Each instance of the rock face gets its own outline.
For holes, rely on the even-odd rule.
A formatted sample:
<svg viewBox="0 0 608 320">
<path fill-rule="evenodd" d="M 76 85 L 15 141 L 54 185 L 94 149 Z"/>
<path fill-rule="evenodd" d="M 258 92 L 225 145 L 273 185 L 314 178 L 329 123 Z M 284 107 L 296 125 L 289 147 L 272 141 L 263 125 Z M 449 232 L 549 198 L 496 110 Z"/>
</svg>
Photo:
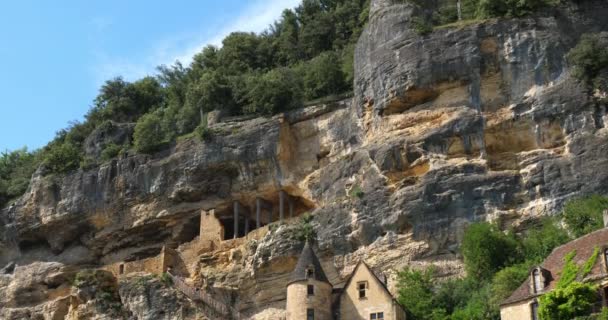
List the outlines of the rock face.
<svg viewBox="0 0 608 320">
<path fill-rule="evenodd" d="M 50 315 L 66 308 L 42 287 L 27 304 L 20 303 L 16 288 L 41 287 L 56 268 L 79 268 L 84 265 L 100 266 L 154 256 L 165 246 L 175 248 L 197 240 L 201 210 L 215 209 L 219 216 L 229 216 L 236 200 L 253 212 L 256 196 L 278 207 L 280 189 L 295 199 L 295 213 L 313 212 L 319 259 L 331 283 L 342 284 L 360 258 L 389 275 L 389 288 L 395 272 L 406 265 L 436 264 L 447 276 L 463 272 L 456 248 L 467 224 L 476 220 L 495 220 L 506 226 L 525 228 L 527 221 L 557 212 L 568 198 L 595 193 L 608 194 L 608 137 L 606 108 L 572 77 L 565 56 L 583 33 L 608 31 L 608 3 L 598 0 L 558 7 L 529 18 L 484 21 L 457 27 L 439 29 L 424 37 L 415 33 L 408 23 L 415 11 L 407 5 L 391 5 L 389 1 L 374 0 L 370 20 L 355 50 L 355 99 L 301 110 L 278 116 L 239 121 L 228 118 L 212 125 L 213 137 L 208 141 L 187 140 L 160 154 L 123 156 L 93 169 L 55 177 L 34 176 L 27 194 L 0 214 L 0 267 L 14 261 L 18 266 L 13 275 L 0 275 L 0 305 L 6 318 L 19 318 L 8 312 L 26 312 Z M 297 237 L 298 220 L 274 227 L 260 238 L 193 255 L 190 278 L 197 286 L 239 290 L 237 307 L 245 314 L 262 319 L 281 318 L 285 307 L 285 287 L 303 244 Z M 196 319 L 196 305 L 157 283 L 138 286 L 119 280 L 117 292 L 125 315 L 139 319 Z M 119 144 L 120 136 L 97 133 L 87 141 L 91 154 L 97 154 L 109 142 Z M 104 317 L 88 309 L 81 311 L 82 318 Z M 18 278 L 20 268 L 31 270 L 27 279 Z"/>
</svg>

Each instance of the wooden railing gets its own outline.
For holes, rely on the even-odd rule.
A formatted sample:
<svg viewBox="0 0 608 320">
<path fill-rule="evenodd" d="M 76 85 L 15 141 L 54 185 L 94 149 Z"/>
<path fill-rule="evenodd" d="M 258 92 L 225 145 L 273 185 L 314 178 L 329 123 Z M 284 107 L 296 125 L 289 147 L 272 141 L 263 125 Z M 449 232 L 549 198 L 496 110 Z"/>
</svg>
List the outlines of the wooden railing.
<svg viewBox="0 0 608 320">
<path fill-rule="evenodd" d="M 186 283 L 183 279 L 179 277 L 174 275 L 167 271 L 167 273 L 172 280 L 175 287 L 189 298 L 194 301 L 199 301 L 204 303 L 214 311 L 225 318 L 230 317 L 237 320 L 248 319 L 242 315 L 233 307 L 229 306 L 213 297 L 212 295 L 200 289 L 196 289 Z"/>
</svg>

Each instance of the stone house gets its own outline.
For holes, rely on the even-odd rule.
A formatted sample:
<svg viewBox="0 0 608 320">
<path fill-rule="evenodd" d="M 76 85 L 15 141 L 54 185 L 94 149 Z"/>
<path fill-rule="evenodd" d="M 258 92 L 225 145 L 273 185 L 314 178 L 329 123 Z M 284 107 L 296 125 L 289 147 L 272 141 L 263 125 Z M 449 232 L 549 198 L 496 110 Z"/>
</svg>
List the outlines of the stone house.
<svg viewBox="0 0 608 320">
<path fill-rule="evenodd" d="M 368 265 L 361 260 L 347 280 L 343 288 L 335 288 L 328 280 L 323 269 L 310 244 L 307 242 L 304 247 L 287 286 L 287 297 L 286 316 L 287 320 L 369 320 L 406 320 L 405 311 L 395 300 L 382 280 L 376 275 Z"/>
<path fill-rule="evenodd" d="M 591 282 L 599 285 L 598 300 L 595 309 L 599 309 L 603 306 L 608 306 L 608 228 L 604 228 L 574 240 L 557 248 L 545 259 L 541 265 L 535 267 L 530 270 L 528 278 L 500 306 L 501 320 L 534 320 L 538 318 L 539 297 L 554 289 L 560 278 L 561 273 L 565 264 L 564 257 L 572 252 L 576 253 L 572 261 L 581 267 L 594 253 L 598 247 L 600 254 L 589 274 L 584 277 L 583 282 Z M 605 224 L 608 222 L 605 216 Z"/>
</svg>

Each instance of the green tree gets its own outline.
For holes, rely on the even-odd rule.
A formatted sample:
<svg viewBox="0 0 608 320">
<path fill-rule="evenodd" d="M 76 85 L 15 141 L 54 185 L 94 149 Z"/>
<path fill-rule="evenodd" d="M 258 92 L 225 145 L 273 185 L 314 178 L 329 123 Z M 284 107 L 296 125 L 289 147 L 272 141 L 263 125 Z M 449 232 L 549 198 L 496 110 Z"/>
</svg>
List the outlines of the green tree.
<svg viewBox="0 0 608 320">
<path fill-rule="evenodd" d="M 546 218 L 541 220 L 538 227 L 530 228 L 521 239 L 522 253 L 525 259 L 539 263 L 550 254 L 553 249 L 571 240 L 571 239 L 566 230 L 559 226 L 559 221 L 553 218 Z"/>
<path fill-rule="evenodd" d="M 283 12 L 281 20 L 274 26 L 278 35 L 275 40 L 275 45 L 277 49 L 277 61 L 279 65 L 285 66 L 293 64 L 299 61 L 302 57 L 301 50 L 299 46 L 299 39 L 300 27 L 296 13 L 288 9 Z"/>
<path fill-rule="evenodd" d="M 573 66 L 573 75 L 580 80 L 586 83 L 588 86 L 600 89 L 607 90 L 605 74 L 608 68 L 608 37 L 603 37 L 597 34 L 584 34 L 581 38 L 578 44 L 568 53 L 567 58 L 568 62 Z"/>
<path fill-rule="evenodd" d="M 133 134 L 135 150 L 142 153 L 151 153 L 156 151 L 161 147 L 166 144 L 165 136 L 162 127 L 162 118 L 158 112 L 147 114 L 141 117 L 137 123 Z"/>
<path fill-rule="evenodd" d="M 302 82 L 297 73 L 288 68 L 278 68 L 258 77 L 250 77 L 247 81 L 247 85 L 248 91 L 246 95 L 248 103 L 244 110 L 247 114 L 266 114 L 268 115 L 298 108 L 302 106 Z"/>
<path fill-rule="evenodd" d="M 305 94 L 307 99 L 313 99 L 326 96 L 332 94 L 342 93 L 347 87 L 345 81 L 345 77 L 342 71 L 340 58 L 335 52 L 324 52 L 304 65 L 304 78 Z"/>
<path fill-rule="evenodd" d="M 26 148 L 21 149 L 10 152 L 6 151 L 0 153 L 0 208 L 2 208 L 8 201 L 21 195 L 25 192 L 29 184 L 30 179 L 32 175 L 37 168 L 39 163 L 37 153 L 28 152 Z"/>
<path fill-rule="evenodd" d="M 525 262 L 507 267 L 494 274 L 491 284 L 491 296 L 490 303 L 497 311 L 500 304 L 514 292 L 528 277 L 531 269 L 534 264 L 532 261 L 525 261 Z"/>
<path fill-rule="evenodd" d="M 219 63 L 232 73 L 238 73 L 256 70 L 264 66 L 259 63 L 267 59 L 260 57 L 258 50 L 259 49 L 260 41 L 259 37 L 254 33 L 238 32 L 234 32 L 229 35 L 222 41 L 223 45 L 221 50 L 219 52 Z"/>
<path fill-rule="evenodd" d="M 565 206 L 563 212 L 563 218 L 570 232 L 577 238 L 603 227 L 603 210 L 608 209 L 608 198 L 597 195 L 592 195 L 590 196 L 569 201 Z"/>
<path fill-rule="evenodd" d="M 437 274 L 435 268 L 428 268 L 424 270 L 417 270 L 406 268 L 398 273 L 397 283 L 398 295 L 397 301 L 405 308 L 408 315 L 408 319 L 431 319 L 440 318 L 445 314 L 445 310 L 436 310 L 434 290 L 435 285 L 434 280 Z"/>
<path fill-rule="evenodd" d="M 43 165 L 52 173 L 66 173 L 79 167 L 82 156 L 80 148 L 69 142 L 57 142 L 46 147 L 43 152 Z"/>
<path fill-rule="evenodd" d="M 495 226 L 488 223 L 474 223 L 467 228 L 461 246 L 461 250 L 464 260 L 465 268 L 468 274 L 478 279 L 490 279 L 495 272 L 506 265 L 516 255 L 517 242 L 512 238 L 507 236 Z"/>
</svg>

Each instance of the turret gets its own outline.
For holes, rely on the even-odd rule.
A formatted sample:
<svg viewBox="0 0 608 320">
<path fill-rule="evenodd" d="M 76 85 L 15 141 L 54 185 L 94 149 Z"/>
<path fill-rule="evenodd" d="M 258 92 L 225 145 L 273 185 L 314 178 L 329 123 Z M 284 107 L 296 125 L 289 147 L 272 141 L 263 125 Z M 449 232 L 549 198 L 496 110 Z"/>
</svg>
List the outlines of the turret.
<svg viewBox="0 0 608 320">
<path fill-rule="evenodd" d="M 326 320 L 332 320 L 332 315 L 331 308 L 332 286 L 327 279 L 318 259 L 313 250 L 311 244 L 307 241 L 304 247 L 287 286 L 287 304 L 286 308 L 287 316 L 287 320 L 301 320 L 305 319 Z"/>
</svg>

